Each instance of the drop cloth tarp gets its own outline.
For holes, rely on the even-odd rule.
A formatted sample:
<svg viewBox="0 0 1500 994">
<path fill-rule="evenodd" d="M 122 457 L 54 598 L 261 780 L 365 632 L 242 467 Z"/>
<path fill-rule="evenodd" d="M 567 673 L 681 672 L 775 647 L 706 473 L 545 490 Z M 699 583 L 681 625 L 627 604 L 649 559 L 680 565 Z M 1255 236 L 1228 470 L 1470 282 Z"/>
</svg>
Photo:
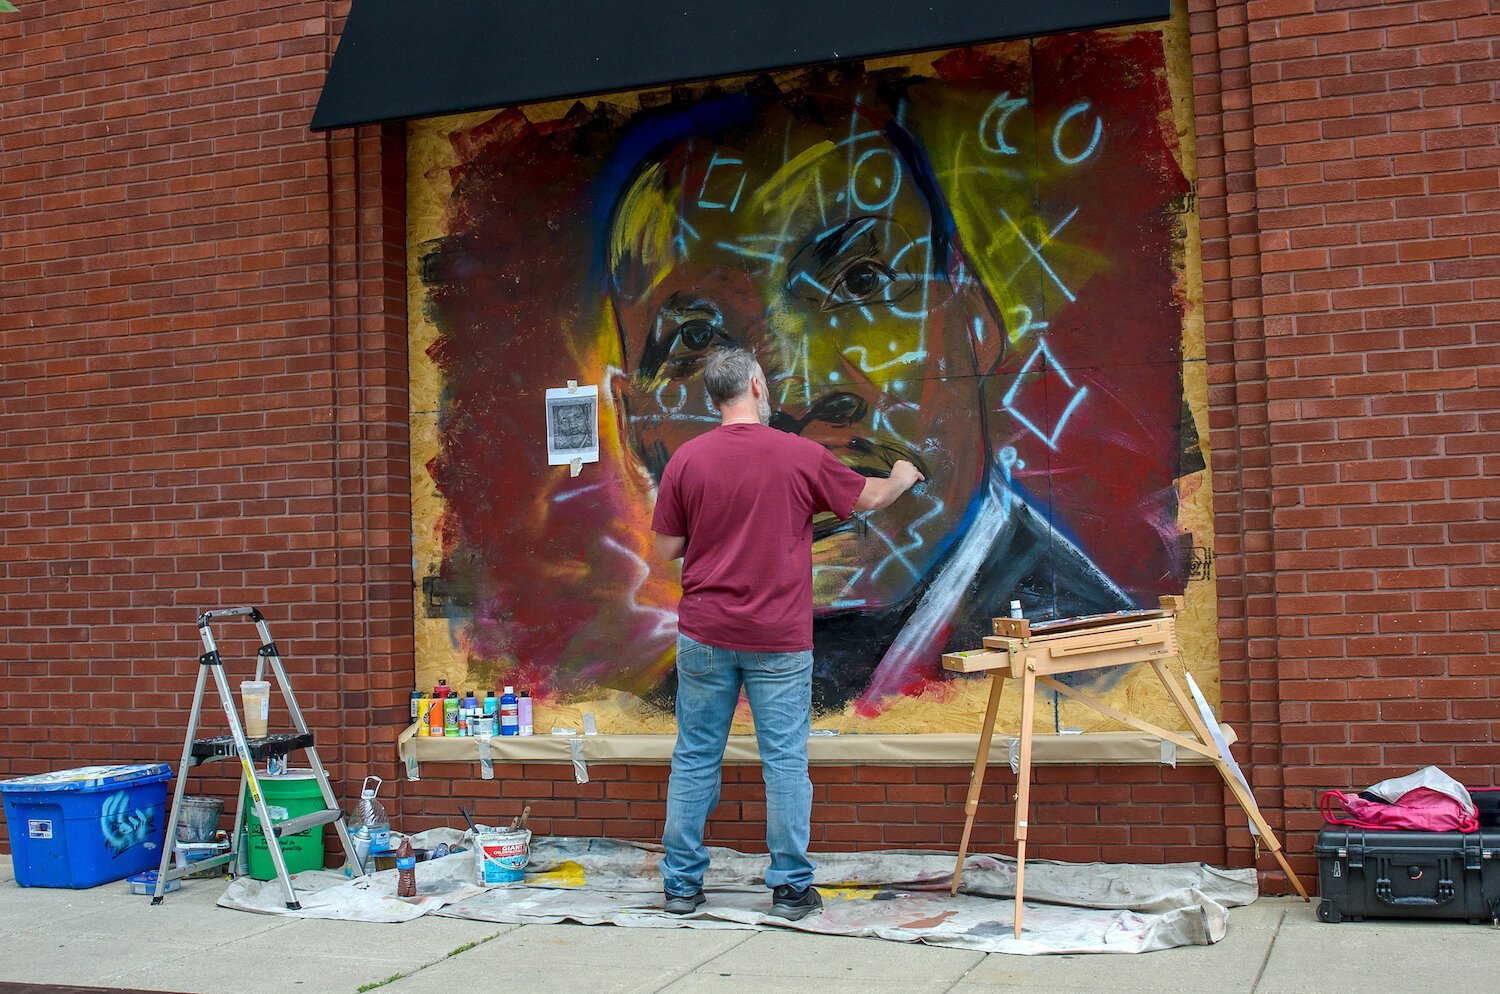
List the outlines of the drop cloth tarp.
<svg viewBox="0 0 1500 994">
<path fill-rule="evenodd" d="M 705 888 L 710 898 L 695 917 L 670 916 L 661 911 L 660 847 L 602 838 L 536 838 L 525 884 L 485 889 L 477 885 L 470 851 L 417 865 L 418 897 L 395 898 L 396 871 L 383 871 L 354 881 L 331 871 L 309 871 L 294 876 L 302 911 L 287 911 L 279 883 L 239 878 L 219 898 L 220 906 L 254 912 L 395 923 L 430 914 L 503 923 L 554 923 L 611 924 L 629 927 L 788 928 L 806 932 L 874 937 L 1015 954 L 1136 952 L 1216 942 L 1226 934 L 1229 907 L 1247 905 L 1257 897 L 1254 870 L 1220 870 L 1201 864 L 1072 864 L 1035 860 L 1027 863 L 1027 900 L 1022 939 L 1013 938 L 1014 861 L 996 856 L 974 854 L 966 860 L 960 895 L 949 896 L 953 856 L 929 851 L 815 853 L 817 885 L 825 900 L 825 912 L 794 923 L 770 916 L 770 896 L 761 879 L 768 859 L 715 847 Z M 414 837 L 415 845 L 468 844 L 464 833 L 440 828 Z"/>
</svg>

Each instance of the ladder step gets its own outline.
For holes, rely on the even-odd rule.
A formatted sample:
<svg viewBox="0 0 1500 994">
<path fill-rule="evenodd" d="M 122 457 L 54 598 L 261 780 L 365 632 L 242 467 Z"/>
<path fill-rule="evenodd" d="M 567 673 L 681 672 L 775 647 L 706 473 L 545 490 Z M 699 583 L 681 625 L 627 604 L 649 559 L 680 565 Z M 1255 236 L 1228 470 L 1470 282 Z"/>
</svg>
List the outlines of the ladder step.
<svg viewBox="0 0 1500 994">
<path fill-rule="evenodd" d="M 250 758 L 255 761 L 282 757 L 295 750 L 310 748 L 314 742 L 313 732 L 302 733 L 282 733 L 261 737 L 247 739 Z M 214 738 L 194 739 L 191 750 L 192 766 L 218 759 L 239 757 L 232 735 L 222 735 Z"/>
<path fill-rule="evenodd" d="M 168 882 L 182 878 L 189 874 L 224 865 L 237 858 L 237 854 L 233 852 L 227 852 L 219 855 L 188 863 L 179 867 L 174 867 L 167 872 L 166 877 Z"/>
<path fill-rule="evenodd" d="M 277 838 L 294 835 L 309 828 L 329 824 L 342 818 L 342 812 L 336 809 L 326 809 L 273 824 L 272 831 Z"/>
</svg>

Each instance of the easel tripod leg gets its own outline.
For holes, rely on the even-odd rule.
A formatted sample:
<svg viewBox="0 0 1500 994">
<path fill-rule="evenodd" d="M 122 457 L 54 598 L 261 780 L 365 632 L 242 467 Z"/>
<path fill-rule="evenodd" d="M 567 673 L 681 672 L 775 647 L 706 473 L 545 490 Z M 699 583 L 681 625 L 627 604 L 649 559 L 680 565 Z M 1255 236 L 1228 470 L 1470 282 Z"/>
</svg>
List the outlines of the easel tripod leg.
<svg viewBox="0 0 1500 994">
<path fill-rule="evenodd" d="M 982 728 L 965 806 L 965 822 L 950 890 L 951 895 L 957 894 L 985 775 L 997 712 L 998 704 L 1003 693 L 1005 674 L 1003 670 L 994 670 L 992 675 L 984 722 Z"/>
<path fill-rule="evenodd" d="M 1285 858 L 1279 841 L 1261 813 L 1253 796 L 1235 776 L 1229 765 L 1221 759 L 1214 763 L 1222 778 L 1239 805 L 1254 825 L 1300 896 L 1307 902 L 1310 898 L 1299 877 L 1293 872 Z M 1164 660 L 1153 660 L 1151 664 L 1160 681 L 1194 733 L 1204 745 L 1213 746 L 1212 735 L 1195 707 L 1167 668 Z"/>
<path fill-rule="evenodd" d="M 1023 679 L 1023 691 L 1020 721 L 1020 743 L 1017 792 L 1015 806 L 1015 834 L 1017 849 L 1014 930 L 1015 938 L 1020 939 L 1022 930 L 1025 862 L 1027 841 L 1034 713 L 1035 709 L 1036 674 L 1029 665 Z"/>
</svg>

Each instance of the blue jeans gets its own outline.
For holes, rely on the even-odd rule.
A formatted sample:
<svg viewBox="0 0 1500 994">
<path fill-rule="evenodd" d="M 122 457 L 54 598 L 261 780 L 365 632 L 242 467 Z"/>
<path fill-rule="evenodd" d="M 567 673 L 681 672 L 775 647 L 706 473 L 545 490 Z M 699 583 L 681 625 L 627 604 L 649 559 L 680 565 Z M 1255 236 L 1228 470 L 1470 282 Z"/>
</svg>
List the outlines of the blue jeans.
<svg viewBox="0 0 1500 994">
<path fill-rule="evenodd" d="M 750 652 L 709 646 L 679 634 L 677 650 L 677 737 L 670 776 L 661 868 L 667 894 L 691 895 L 701 889 L 710 860 L 703 840 L 705 821 L 719 802 L 724 751 L 742 684 L 752 708 L 766 794 L 766 841 L 771 860 L 764 881 L 769 888 L 787 884 L 800 889 L 811 885 L 814 867 L 808 856 L 812 791 L 808 770 L 807 742 L 810 731 L 812 652 Z"/>
</svg>

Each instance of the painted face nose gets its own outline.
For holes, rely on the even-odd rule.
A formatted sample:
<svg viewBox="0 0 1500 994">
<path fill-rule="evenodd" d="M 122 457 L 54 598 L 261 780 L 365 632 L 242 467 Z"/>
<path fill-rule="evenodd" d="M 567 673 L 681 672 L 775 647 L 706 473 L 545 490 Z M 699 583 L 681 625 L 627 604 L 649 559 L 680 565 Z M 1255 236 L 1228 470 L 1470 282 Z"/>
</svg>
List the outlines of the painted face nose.
<svg viewBox="0 0 1500 994">
<path fill-rule="evenodd" d="M 800 418 L 779 410 L 772 415 L 770 427 L 800 435 L 809 425 L 816 423 L 845 426 L 861 421 L 868 414 L 868 404 L 864 399 L 847 392 L 834 392 L 819 398 Z"/>
</svg>

